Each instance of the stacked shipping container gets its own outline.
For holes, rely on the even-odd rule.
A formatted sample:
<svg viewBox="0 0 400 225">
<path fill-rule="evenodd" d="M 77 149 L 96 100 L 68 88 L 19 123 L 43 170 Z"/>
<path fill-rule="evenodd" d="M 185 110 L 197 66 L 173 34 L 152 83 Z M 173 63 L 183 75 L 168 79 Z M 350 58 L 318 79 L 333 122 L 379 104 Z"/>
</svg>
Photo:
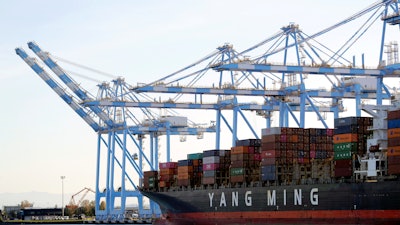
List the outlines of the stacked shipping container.
<svg viewBox="0 0 400 225">
<path fill-rule="evenodd" d="M 215 184 L 220 185 L 222 184 L 227 185 L 229 182 L 229 177 L 230 155 L 230 150 L 210 150 L 206 151 L 203 151 L 203 173 L 202 184 L 209 185 L 213 185 Z"/>
<path fill-rule="evenodd" d="M 278 180 L 290 182 L 311 178 L 326 178 L 330 177 L 330 167 L 329 158 L 332 154 L 333 149 L 332 144 L 333 129 L 321 129 L 283 128 L 275 127 L 262 130 L 262 144 L 261 181 L 271 181 Z"/>
<path fill-rule="evenodd" d="M 182 186 L 186 187 L 191 185 L 191 181 L 194 176 L 193 161 L 194 160 L 186 159 L 184 160 L 178 160 L 178 177 L 177 182 L 178 186 Z"/>
<path fill-rule="evenodd" d="M 187 157 L 188 160 L 192 160 L 193 164 L 193 177 L 191 181 L 191 186 L 199 186 L 202 184 L 203 170 L 203 153 L 194 153 L 192 154 L 188 154 Z"/>
<path fill-rule="evenodd" d="M 260 163 L 261 159 L 260 152 L 261 141 L 258 139 L 248 139 L 244 140 L 236 141 L 236 146 L 231 148 L 231 154 L 230 159 L 231 163 L 230 168 L 230 183 L 234 184 L 246 182 L 255 182 L 259 181 L 260 176 Z"/>
<path fill-rule="evenodd" d="M 177 162 L 167 162 L 163 163 L 159 163 L 159 169 L 160 167 L 159 174 L 158 183 L 160 188 L 168 187 L 173 186 L 176 179 L 177 171 Z"/>
<path fill-rule="evenodd" d="M 367 129 L 372 125 L 373 120 L 369 117 L 347 117 L 345 118 L 339 118 L 334 120 L 334 128 L 335 126 L 333 142 L 335 166 L 335 177 L 348 177 L 352 176 L 353 172 L 353 155 L 363 155 L 366 153 L 367 145 L 367 138 L 373 133 Z"/>
<path fill-rule="evenodd" d="M 158 171 L 145 171 L 144 173 L 143 184 L 143 188 L 147 190 L 157 190 L 158 188 Z"/>
<path fill-rule="evenodd" d="M 388 149 L 387 153 L 388 165 L 388 173 L 389 175 L 393 175 L 400 174 L 400 110 L 396 110 L 394 111 L 388 111 L 387 117 L 388 123 L 388 132 L 387 130 L 388 138 Z"/>
</svg>

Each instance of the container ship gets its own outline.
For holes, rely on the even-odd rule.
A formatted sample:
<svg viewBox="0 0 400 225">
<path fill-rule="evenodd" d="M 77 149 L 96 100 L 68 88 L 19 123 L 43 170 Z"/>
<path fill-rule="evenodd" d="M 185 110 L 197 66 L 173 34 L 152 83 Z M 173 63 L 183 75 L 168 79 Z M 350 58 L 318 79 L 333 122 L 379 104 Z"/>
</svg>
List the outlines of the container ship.
<svg viewBox="0 0 400 225">
<path fill-rule="evenodd" d="M 155 224 L 173 224 L 181 225 L 195 224 L 208 225 L 261 224 L 400 224 L 400 110 L 381 110 L 373 117 L 349 117 L 335 119 L 333 129 L 276 127 L 262 129 L 261 139 L 248 139 L 236 141 L 236 145 L 229 149 L 204 150 L 200 153 L 188 154 L 186 159 L 175 162 L 159 163 L 159 171 L 145 171 L 140 192 L 160 205 L 162 212 L 162 218 L 156 220 Z"/>
</svg>

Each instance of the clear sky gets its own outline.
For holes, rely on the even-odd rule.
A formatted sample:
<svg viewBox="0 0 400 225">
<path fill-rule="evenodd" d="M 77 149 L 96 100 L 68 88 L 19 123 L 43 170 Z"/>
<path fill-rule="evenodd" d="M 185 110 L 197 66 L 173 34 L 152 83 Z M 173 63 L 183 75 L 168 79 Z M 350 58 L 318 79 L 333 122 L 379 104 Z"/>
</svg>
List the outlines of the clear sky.
<svg viewBox="0 0 400 225">
<path fill-rule="evenodd" d="M 94 188 L 95 176 L 97 136 L 89 126 L 79 117 L 15 54 L 15 47 L 23 47 L 29 55 L 35 56 L 26 45 L 27 41 L 34 41 L 45 50 L 56 56 L 102 71 L 125 77 L 128 83 L 135 84 L 139 82 L 146 83 L 167 75 L 193 62 L 211 52 L 224 43 L 231 43 L 239 50 L 243 50 L 269 37 L 291 22 L 299 23 L 304 32 L 312 34 L 341 20 L 364 8 L 375 1 L 358 0 L 318 1 L 309 0 L 297 1 L 248 1 L 228 0 L 214 1 L 210 0 L 194 1 L 145 1 L 123 0 L 113 1 L 73 0 L 64 1 L 44 0 L 26 1 L 18 0 L 0 0 L 0 99 L 1 105 L 0 152 L 0 193 L 15 193 L 35 191 L 54 193 L 61 193 L 61 175 L 66 176 L 65 189 L 67 193 L 75 193 L 85 187 Z M 82 86 L 95 94 L 97 84 L 77 76 L 76 79 Z M 111 79 L 97 74 L 96 80 L 109 80 Z M 334 43 L 335 38 L 326 41 Z M 372 43 L 378 48 L 379 43 Z"/>
</svg>

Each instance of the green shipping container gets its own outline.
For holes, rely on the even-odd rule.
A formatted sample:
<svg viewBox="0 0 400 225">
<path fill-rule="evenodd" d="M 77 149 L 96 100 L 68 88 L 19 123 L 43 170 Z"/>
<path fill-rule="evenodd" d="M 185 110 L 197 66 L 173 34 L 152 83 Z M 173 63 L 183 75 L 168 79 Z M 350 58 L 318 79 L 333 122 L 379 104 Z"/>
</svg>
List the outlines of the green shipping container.
<svg viewBox="0 0 400 225">
<path fill-rule="evenodd" d="M 230 173 L 231 176 L 245 175 L 244 174 L 245 169 L 243 168 L 231 168 Z"/>
<path fill-rule="evenodd" d="M 356 142 L 347 142 L 349 143 L 344 143 L 334 144 L 333 147 L 335 152 L 338 151 L 347 151 L 356 152 L 358 147 L 358 143 Z"/>
<path fill-rule="evenodd" d="M 341 151 L 335 151 L 334 154 L 334 160 L 336 160 L 351 159 L 352 157 L 352 152 L 347 150 L 343 150 Z"/>
<path fill-rule="evenodd" d="M 195 153 L 191 154 L 187 154 L 187 159 L 192 160 L 198 159 L 202 159 L 203 157 L 203 153 Z"/>
</svg>

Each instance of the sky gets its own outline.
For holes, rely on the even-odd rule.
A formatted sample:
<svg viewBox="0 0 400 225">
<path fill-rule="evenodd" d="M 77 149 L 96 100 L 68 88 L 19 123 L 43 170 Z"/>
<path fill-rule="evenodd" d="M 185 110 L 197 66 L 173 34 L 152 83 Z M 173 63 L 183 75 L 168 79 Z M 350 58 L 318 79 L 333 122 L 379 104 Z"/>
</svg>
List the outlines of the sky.
<svg viewBox="0 0 400 225">
<path fill-rule="evenodd" d="M 58 57 L 118 76 L 122 76 L 129 84 L 147 83 L 174 72 L 206 55 L 225 43 L 231 43 L 239 50 L 243 50 L 269 37 L 281 28 L 293 22 L 299 24 L 303 30 L 310 34 L 317 32 L 363 9 L 374 2 L 370 0 L 339 1 L 315 1 L 309 0 L 267 1 L 251 0 L 247 1 L 229 0 L 213 1 L 209 0 L 197 1 L 151 1 L 120 0 L 116 1 L 70 0 L 38 0 L 34 1 L 10 0 L 0 0 L 0 26 L 2 31 L 0 37 L 0 102 L 2 103 L 0 137 L 0 193 L 44 192 L 61 195 L 62 182 L 60 177 L 65 175 L 64 186 L 67 199 L 85 187 L 95 188 L 97 134 L 56 95 L 15 53 L 15 47 L 22 47 L 31 56 L 35 56 L 27 46 L 27 42 L 34 41 L 43 49 Z M 96 94 L 96 82 L 80 77 L 73 77 L 89 92 Z M 202 146 L 213 147 L 193 138 L 196 148 L 190 145 L 178 154 L 201 150 Z M 110 77 L 90 74 L 92 78 L 99 81 L 110 81 Z M 377 53 L 373 50 L 367 61 L 376 66 L 376 62 L 371 55 Z M 372 36 L 370 46 L 380 47 Z M 326 38 L 327 43 L 335 43 L 335 37 Z M 50 206 L 58 204 L 51 202 Z"/>
</svg>

